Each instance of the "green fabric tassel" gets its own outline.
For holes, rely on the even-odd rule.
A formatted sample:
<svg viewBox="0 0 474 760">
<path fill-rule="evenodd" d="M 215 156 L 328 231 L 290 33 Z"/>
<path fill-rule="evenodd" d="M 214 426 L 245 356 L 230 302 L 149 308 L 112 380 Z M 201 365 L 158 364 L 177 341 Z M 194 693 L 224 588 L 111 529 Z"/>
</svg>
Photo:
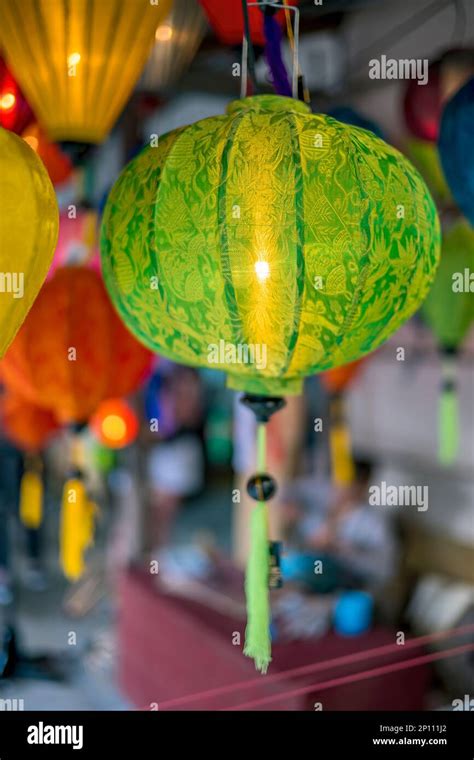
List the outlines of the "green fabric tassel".
<svg viewBox="0 0 474 760">
<path fill-rule="evenodd" d="M 244 654 L 254 659 L 256 669 L 263 673 L 267 671 L 271 658 L 270 619 L 270 608 L 268 582 L 269 576 L 268 516 L 266 502 L 258 502 L 253 511 L 251 519 L 251 547 L 247 566 L 245 586 L 247 605 L 247 624 Z M 258 424 L 258 472 L 263 473 L 265 469 L 266 430 L 264 424 Z"/>
<path fill-rule="evenodd" d="M 442 388 L 439 400 L 439 448 L 438 455 L 440 464 L 447 466 L 454 462 L 457 455 L 459 434 L 458 429 L 458 401 L 456 389 L 453 387 Z"/>
</svg>

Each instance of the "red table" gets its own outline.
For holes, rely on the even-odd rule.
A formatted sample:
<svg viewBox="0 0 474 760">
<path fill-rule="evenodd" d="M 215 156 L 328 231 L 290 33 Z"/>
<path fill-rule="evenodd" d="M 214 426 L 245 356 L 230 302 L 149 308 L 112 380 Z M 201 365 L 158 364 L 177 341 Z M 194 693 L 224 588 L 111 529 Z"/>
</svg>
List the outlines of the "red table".
<svg viewBox="0 0 474 760">
<path fill-rule="evenodd" d="M 314 686 L 310 693 L 292 697 L 284 696 L 290 691 L 421 655 L 424 651 L 422 647 L 415 647 L 407 654 L 402 645 L 387 654 L 348 665 L 334 667 L 297 678 L 288 676 L 275 683 L 256 673 L 252 662 L 242 654 L 241 646 L 232 645 L 238 632 L 243 643 L 244 622 L 211 609 L 202 603 L 164 593 L 156 586 L 156 578 L 138 570 L 131 570 L 122 576 L 119 586 L 119 614 L 118 625 L 120 686 L 127 697 L 140 709 L 216 710 L 240 705 L 273 695 L 282 695 L 280 699 L 251 709 L 292 710 L 315 710 L 315 703 L 321 703 L 324 710 L 422 710 L 430 678 L 430 669 L 423 665 L 320 691 Z M 384 628 L 376 628 L 362 636 L 344 639 L 332 632 L 319 639 L 286 643 L 274 643 L 269 675 L 394 643 L 397 632 Z M 198 699 L 168 706 L 166 701 L 248 681 L 258 682 L 203 700 Z"/>
</svg>

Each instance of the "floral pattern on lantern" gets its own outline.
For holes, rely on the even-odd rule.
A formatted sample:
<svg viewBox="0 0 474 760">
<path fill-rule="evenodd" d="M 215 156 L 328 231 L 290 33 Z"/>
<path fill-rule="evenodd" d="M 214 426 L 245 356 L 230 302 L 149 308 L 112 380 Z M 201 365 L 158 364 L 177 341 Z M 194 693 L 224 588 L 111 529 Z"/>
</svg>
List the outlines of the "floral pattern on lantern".
<svg viewBox="0 0 474 760">
<path fill-rule="evenodd" d="M 311 114 L 305 103 L 277 96 L 257 96 L 232 103 L 226 115 L 208 119 L 164 135 L 158 148 L 147 148 L 126 167 L 110 194 L 104 217 L 101 246 L 104 278 L 111 297 L 126 324 L 147 346 L 171 359 L 192 365 L 209 366 L 226 371 L 232 388 L 270 395 L 300 392 L 303 377 L 354 360 L 375 349 L 418 309 L 433 280 L 439 254 L 439 225 L 435 207 L 422 178 L 403 155 L 372 134 L 320 114 Z M 250 347 L 265 347 L 265 361 L 258 362 Z"/>
</svg>

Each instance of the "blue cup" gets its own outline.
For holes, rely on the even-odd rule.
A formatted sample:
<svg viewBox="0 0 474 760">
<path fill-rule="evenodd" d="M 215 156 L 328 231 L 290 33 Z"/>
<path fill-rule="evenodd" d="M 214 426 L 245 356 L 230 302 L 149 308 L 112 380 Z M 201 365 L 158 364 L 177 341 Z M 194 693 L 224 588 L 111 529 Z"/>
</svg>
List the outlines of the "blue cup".
<svg viewBox="0 0 474 760">
<path fill-rule="evenodd" d="M 373 598 L 369 593 L 361 591 L 348 591 L 341 594 L 335 606 L 333 617 L 333 622 L 335 630 L 338 634 L 345 636 L 356 636 L 361 634 L 368 630 L 372 624 L 373 614 Z"/>
</svg>

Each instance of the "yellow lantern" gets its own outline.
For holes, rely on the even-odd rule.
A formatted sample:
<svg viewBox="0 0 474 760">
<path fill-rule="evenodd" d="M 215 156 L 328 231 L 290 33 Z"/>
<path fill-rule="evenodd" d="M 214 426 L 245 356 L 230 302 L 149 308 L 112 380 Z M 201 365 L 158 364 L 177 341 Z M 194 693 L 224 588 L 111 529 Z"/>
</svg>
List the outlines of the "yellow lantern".
<svg viewBox="0 0 474 760">
<path fill-rule="evenodd" d="M 45 278 L 51 263 L 58 236 L 58 209 L 54 190 L 46 170 L 37 155 L 26 142 L 11 132 L 0 128 L 0 357 L 2 357 L 13 339 L 31 307 Z"/>
<path fill-rule="evenodd" d="M 154 40 L 156 30 L 171 8 L 172 0 L 21 0 L 3 0 L 0 4 L 0 45 L 38 119 L 53 141 L 62 140 L 99 143 L 107 136 L 124 106 L 142 70 Z"/>
</svg>

